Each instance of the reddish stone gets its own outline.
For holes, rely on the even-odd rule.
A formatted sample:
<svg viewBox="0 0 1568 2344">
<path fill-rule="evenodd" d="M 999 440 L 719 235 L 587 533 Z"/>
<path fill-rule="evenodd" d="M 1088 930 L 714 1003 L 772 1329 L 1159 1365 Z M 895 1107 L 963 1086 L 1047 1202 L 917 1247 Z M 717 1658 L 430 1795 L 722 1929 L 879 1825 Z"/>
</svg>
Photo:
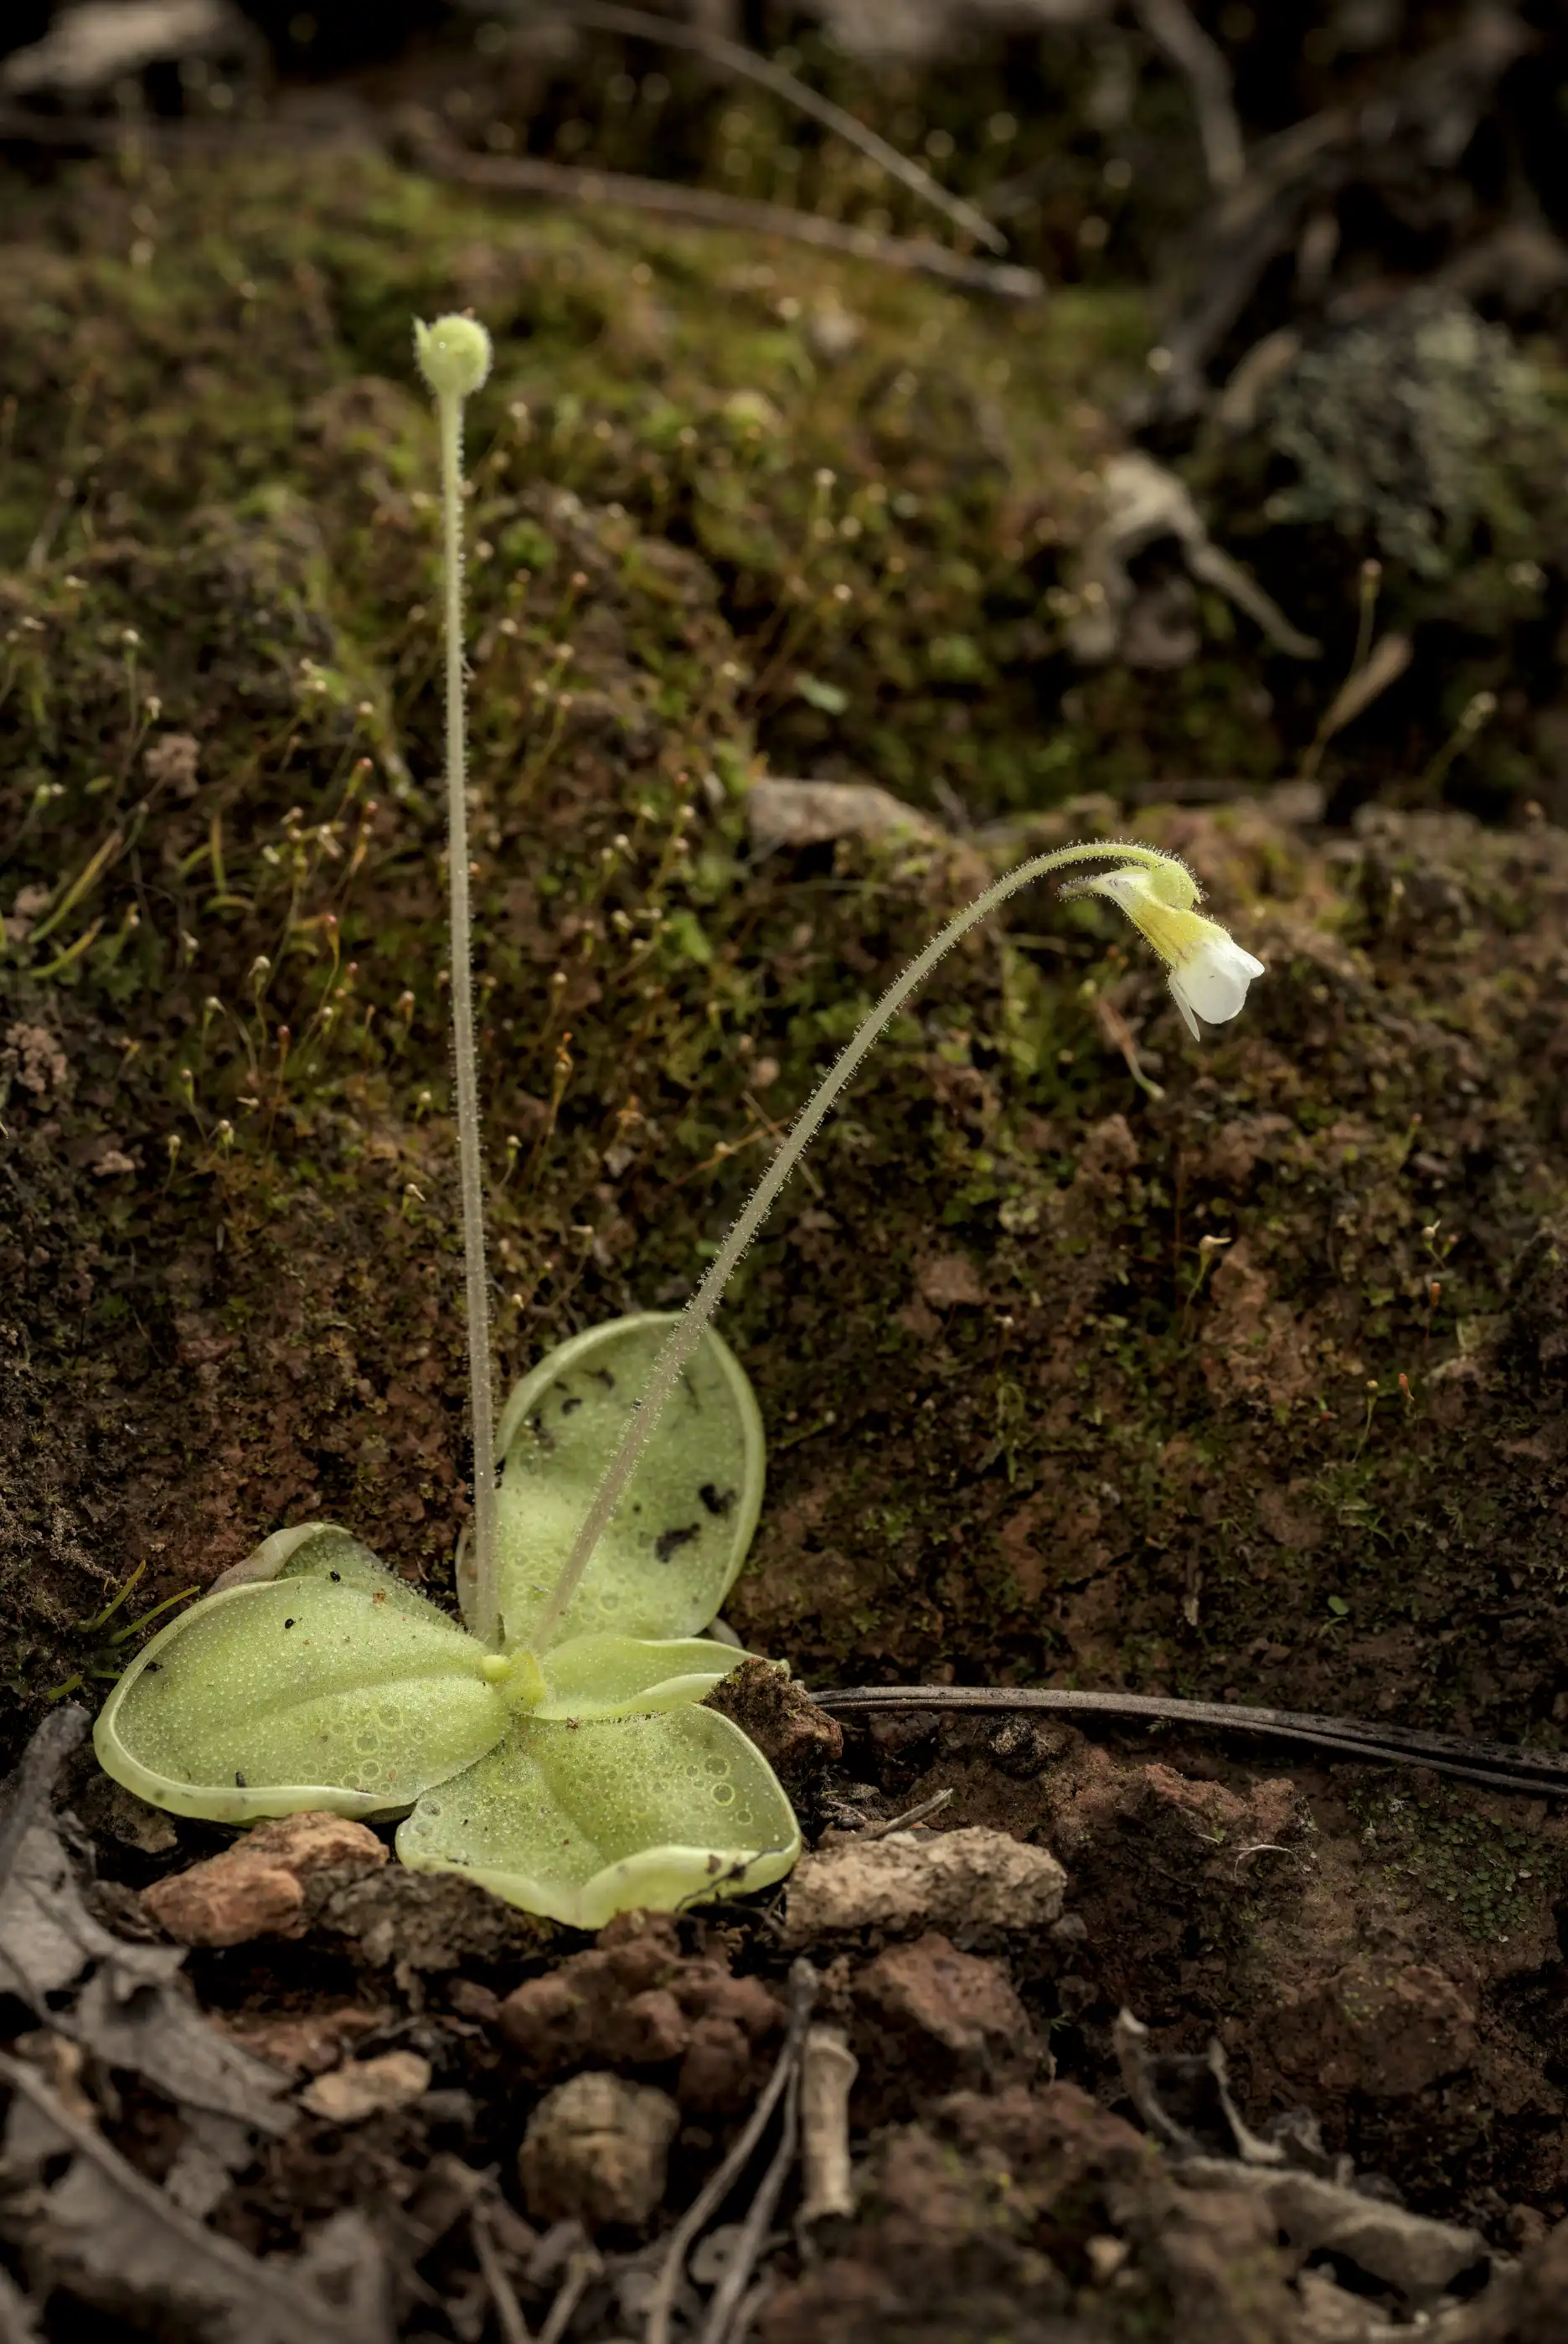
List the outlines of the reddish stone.
<svg viewBox="0 0 1568 2344">
<path fill-rule="evenodd" d="M 366 1825 L 331 1813 L 307 1812 L 260 1824 L 224 1852 L 152 1884 L 141 1895 L 142 1908 L 172 1939 L 189 1945 L 228 1946 L 268 1934 L 298 1935 L 303 1926 L 304 1878 L 329 1869 L 350 1876 L 377 1869 L 387 1862 L 387 1849 Z"/>
<path fill-rule="evenodd" d="M 1026 2012 L 1000 1964 L 959 1953 L 945 1936 L 931 1932 L 913 1944 L 891 1947 L 868 1966 L 855 1985 L 856 2001 L 873 2030 L 868 2050 L 875 2064 L 897 2066 L 913 2077 L 917 2089 L 930 2093 L 1028 2080 L 1038 2066 L 1038 2049 Z"/>
</svg>

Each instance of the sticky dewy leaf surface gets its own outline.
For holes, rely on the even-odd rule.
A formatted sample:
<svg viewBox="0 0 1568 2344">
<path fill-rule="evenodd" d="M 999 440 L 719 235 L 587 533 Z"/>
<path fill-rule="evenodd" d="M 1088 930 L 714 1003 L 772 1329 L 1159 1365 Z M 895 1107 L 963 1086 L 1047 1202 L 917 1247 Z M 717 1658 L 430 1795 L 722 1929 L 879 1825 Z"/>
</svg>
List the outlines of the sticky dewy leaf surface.
<svg viewBox="0 0 1568 2344">
<path fill-rule="evenodd" d="M 733 1647 L 703 1638 L 656 1642 L 607 1634 L 574 1638 L 551 1648 L 542 1662 L 547 1695 L 527 1713 L 537 1720 L 585 1722 L 680 1706 L 701 1700 L 746 1656 Z"/>
<path fill-rule="evenodd" d="M 94 1743 L 105 1769 L 138 1795 L 172 1812 L 233 1824 L 316 1807 L 359 1816 L 404 1806 L 493 1747 L 506 1729 L 510 1710 L 485 1673 L 486 1655 L 473 1638 L 411 1589 L 359 1553 L 352 1561 L 323 1543 L 317 1553 L 319 1568 L 212 1593 L 157 1635 L 119 1682 L 98 1720 Z"/>
<path fill-rule="evenodd" d="M 664 1909 L 768 1885 L 786 1874 L 799 1853 L 799 1828 L 784 1792 L 761 1753 L 737 1727 L 713 1711 L 691 1706 L 575 1727 L 562 1723 L 520 1722 L 501 1744 L 457 1780 L 424 1795 L 398 1832 L 398 1854 L 412 1868 L 461 1871 L 511 1903 L 585 1930 L 597 1929 L 622 1909 Z"/>
<path fill-rule="evenodd" d="M 761 1507 L 764 1440 L 749 1379 L 726 1345 L 710 1329 L 673 1394 L 562 1624 L 560 1639 L 608 1632 L 644 1639 L 687 1638 L 711 1622 L 744 1558 Z M 503 1461 L 499 1531 L 503 1642 L 509 1648 L 525 1644 L 642 1392 L 673 1317 L 645 1313 L 590 1330 L 556 1349 L 513 1391 L 502 1414 L 498 1440 Z"/>
</svg>

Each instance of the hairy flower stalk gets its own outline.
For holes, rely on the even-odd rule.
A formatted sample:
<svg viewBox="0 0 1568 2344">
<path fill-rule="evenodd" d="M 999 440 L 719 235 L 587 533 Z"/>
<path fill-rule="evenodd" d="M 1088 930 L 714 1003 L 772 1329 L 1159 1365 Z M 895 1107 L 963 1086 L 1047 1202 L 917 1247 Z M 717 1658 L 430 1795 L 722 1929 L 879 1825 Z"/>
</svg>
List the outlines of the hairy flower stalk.
<svg viewBox="0 0 1568 2344">
<path fill-rule="evenodd" d="M 476 1631 L 482 1642 L 499 1641 L 494 1422 L 484 1238 L 481 1141 L 473 1016 L 463 662 L 461 420 L 463 399 L 481 386 L 491 369 L 491 348 L 486 329 L 469 318 L 450 316 L 415 327 L 417 362 L 437 401 L 441 467 L 445 596 L 446 722 L 453 1051 L 458 1116 L 472 1448 L 473 1526 L 476 1568 Z"/>
<path fill-rule="evenodd" d="M 1095 841 L 1070 845 L 1032 858 L 1001 878 L 954 918 L 891 985 L 865 1018 L 793 1127 L 781 1149 L 733 1227 L 659 1355 L 634 1418 L 606 1472 L 535 1632 L 535 1649 L 543 1649 L 556 1632 L 664 1407 L 715 1313 L 728 1280 L 813 1138 L 896 1013 L 952 947 L 1003 902 L 1051 872 L 1090 860 L 1120 859 L 1122 870 L 1083 884 L 1118 901 L 1167 964 L 1177 1005 L 1196 1038 L 1199 1033 L 1192 1008 L 1214 1022 L 1225 1022 L 1239 1012 L 1250 977 L 1262 973 L 1263 965 L 1236 945 L 1221 926 L 1196 913 L 1198 884 L 1178 858 L 1136 843 Z"/>
</svg>

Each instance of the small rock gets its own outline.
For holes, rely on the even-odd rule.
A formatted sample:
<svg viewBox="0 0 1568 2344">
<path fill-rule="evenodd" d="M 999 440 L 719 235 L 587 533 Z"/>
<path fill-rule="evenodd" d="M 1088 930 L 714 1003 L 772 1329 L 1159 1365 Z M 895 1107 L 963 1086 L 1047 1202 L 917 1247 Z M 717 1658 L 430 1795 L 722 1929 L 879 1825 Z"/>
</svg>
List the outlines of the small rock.
<svg viewBox="0 0 1568 2344">
<path fill-rule="evenodd" d="M 951 1253 L 925 1258 L 916 1267 L 916 1282 L 922 1299 L 939 1310 L 963 1306 L 982 1306 L 986 1298 L 986 1290 L 972 1261 L 966 1255 Z"/>
<path fill-rule="evenodd" d="M 932 818 L 875 784 L 769 777 L 755 782 L 746 794 L 746 813 L 753 840 L 759 847 L 796 849 L 845 838 L 880 839 L 902 834 L 915 841 L 937 840 L 942 834 Z"/>
<path fill-rule="evenodd" d="M 264 1935 L 298 1935 L 305 1894 L 298 1878 L 285 1868 L 259 1864 L 222 1869 L 222 1857 L 197 1865 L 144 1892 L 143 1907 L 174 1940 L 188 1945 L 231 1946 Z"/>
<path fill-rule="evenodd" d="M 1044 1727 L 1024 1715 L 1011 1716 L 990 1734 L 986 1747 L 994 1765 L 1012 1780 L 1024 1781 L 1036 1779 L 1067 1745 L 1069 1737 L 1064 1730 Z"/>
<path fill-rule="evenodd" d="M 178 1835 L 171 1817 L 163 1810 L 147 1803 L 116 1783 L 111 1783 L 106 1822 L 108 1830 L 118 1840 L 145 1854 L 156 1856 L 171 1853 L 178 1846 Z M 104 1158 L 99 1159 L 98 1170 L 102 1168 Z"/>
<path fill-rule="evenodd" d="M 317 2078 L 299 2094 L 302 2104 L 314 2115 L 339 2126 L 356 2125 L 373 2116 L 409 2107 L 421 2099 L 430 2088 L 432 2072 L 430 2061 L 410 2051 L 395 2051 L 360 2062 L 348 2064 Z"/>
<path fill-rule="evenodd" d="M 784 1919 L 784 1945 L 799 1947 L 829 1934 L 874 1928 L 896 1936 L 931 1928 L 971 1939 L 1047 1928 L 1060 1916 L 1067 1876 L 1052 1854 L 991 1828 L 973 1825 L 942 1834 L 895 1833 L 876 1840 L 844 1842 L 802 1858 L 789 1884 Z"/>
<path fill-rule="evenodd" d="M 155 1884 L 142 1892 L 141 1906 L 172 1939 L 189 1945 L 229 1946 L 265 1934 L 298 1935 L 303 1926 L 304 1879 L 327 1869 L 349 1874 L 369 1872 L 387 1864 L 387 1850 L 367 1825 L 327 1812 L 307 1812 L 260 1824 L 222 1853 Z"/>
<path fill-rule="evenodd" d="M 531 2117 L 519 2155 L 520 2178 L 528 2212 L 537 2222 L 575 2218 L 592 2230 L 606 2225 L 640 2228 L 663 2200 L 669 2147 L 681 2121 L 675 2101 L 655 2087 L 630 2083 L 609 2072 L 592 2069 L 546 2093 Z"/>
<path fill-rule="evenodd" d="M 892 1947 L 873 1962 L 855 1985 L 856 2002 L 878 2023 L 872 2056 L 910 2079 L 925 2094 L 944 2094 L 957 2089 L 984 2089 L 1031 2079 L 1038 2066 L 1038 2050 L 1026 2010 L 999 1964 L 958 1952 L 945 1936 L 931 1932 L 913 1945 Z"/>
</svg>

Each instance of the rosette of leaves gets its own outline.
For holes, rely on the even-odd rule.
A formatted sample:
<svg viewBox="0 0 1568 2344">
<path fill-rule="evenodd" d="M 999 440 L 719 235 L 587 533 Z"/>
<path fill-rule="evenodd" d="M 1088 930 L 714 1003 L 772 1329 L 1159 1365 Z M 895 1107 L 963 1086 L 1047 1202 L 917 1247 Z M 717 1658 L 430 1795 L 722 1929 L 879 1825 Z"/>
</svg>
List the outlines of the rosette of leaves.
<svg viewBox="0 0 1568 2344">
<path fill-rule="evenodd" d="M 340 1528 L 319 1522 L 277 1532 L 152 1642 L 125 1672 L 98 1719 L 95 1743 L 105 1770 L 139 1796 L 175 1814 L 235 1824 L 307 1809 L 369 1818 L 405 1812 L 396 1845 L 405 1865 L 463 1873 L 521 1908 L 592 1930 L 624 1908 L 663 1908 L 769 1884 L 785 1874 L 800 1852 L 798 1824 L 771 1767 L 741 1730 L 701 1702 L 743 1655 L 703 1634 L 743 1563 L 760 1510 L 764 1464 L 762 1423 L 744 1370 L 711 1329 L 689 1361 L 561 1622 L 536 1651 L 533 1635 L 589 1501 L 637 1405 L 671 1317 L 644 1313 L 588 1331 L 553 1351 L 510 1396 L 498 1431 L 501 1649 L 492 1651 Z M 460 1562 L 460 1591 L 471 1608 L 471 1576 Z"/>
</svg>

